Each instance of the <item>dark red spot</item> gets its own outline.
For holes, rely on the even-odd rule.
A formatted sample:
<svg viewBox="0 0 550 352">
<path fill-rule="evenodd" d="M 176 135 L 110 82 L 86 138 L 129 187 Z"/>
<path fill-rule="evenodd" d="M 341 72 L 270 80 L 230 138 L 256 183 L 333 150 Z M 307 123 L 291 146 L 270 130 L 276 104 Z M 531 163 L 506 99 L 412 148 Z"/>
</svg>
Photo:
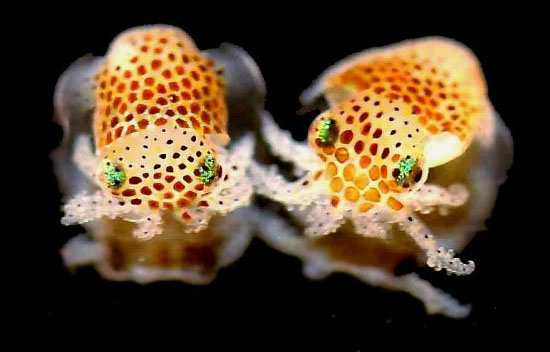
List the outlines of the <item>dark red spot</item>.
<svg viewBox="0 0 550 352">
<path fill-rule="evenodd" d="M 158 126 L 159 126 L 163 125 L 167 123 L 167 119 L 163 118 L 159 118 L 155 121 L 155 125 Z"/>
<path fill-rule="evenodd" d="M 186 197 L 190 199 L 194 199 L 198 196 L 197 195 L 196 193 L 192 191 L 189 191 L 185 193 L 185 197 Z"/>
<path fill-rule="evenodd" d="M 346 144 L 350 143 L 353 138 L 353 132 L 350 130 L 346 130 L 340 134 L 340 141 L 345 144 Z"/>
<path fill-rule="evenodd" d="M 200 111 L 200 107 L 199 104 L 195 103 L 194 102 L 191 106 L 191 111 L 196 114 L 197 113 Z"/>
<path fill-rule="evenodd" d="M 145 100 L 150 100 L 154 95 L 154 93 L 150 90 L 147 89 L 143 91 L 142 98 Z"/>
<path fill-rule="evenodd" d="M 135 195 L 136 194 L 135 190 L 131 189 L 127 189 L 122 192 L 122 194 L 123 196 L 130 197 Z"/>
<path fill-rule="evenodd" d="M 187 207 L 190 204 L 188 200 L 183 198 L 182 198 L 177 201 L 177 206 L 181 208 Z"/>
<path fill-rule="evenodd" d="M 187 114 L 187 110 L 185 106 L 178 106 L 177 109 L 178 113 L 182 115 L 186 115 Z"/>
<path fill-rule="evenodd" d="M 148 123 L 148 121 L 144 119 L 143 119 L 138 122 L 138 126 L 142 129 L 145 129 L 147 127 Z"/>
<path fill-rule="evenodd" d="M 382 153 L 381 158 L 384 159 L 389 155 L 389 148 L 386 147 L 386 149 L 385 147 Z"/>
<path fill-rule="evenodd" d="M 162 64 L 161 60 L 154 60 L 151 62 L 151 66 L 153 70 L 156 70 L 160 68 Z"/>
<path fill-rule="evenodd" d="M 370 122 L 366 124 L 365 124 L 362 129 L 361 133 L 364 135 L 368 135 L 369 132 L 371 128 L 371 124 Z"/>
<path fill-rule="evenodd" d="M 147 108 L 146 105 L 142 104 L 139 104 L 136 108 L 136 112 L 140 114 L 142 114 L 146 109 Z"/>
<path fill-rule="evenodd" d="M 142 179 L 136 176 L 134 176 L 130 178 L 129 181 L 130 184 L 138 184 L 142 182 Z"/>
<path fill-rule="evenodd" d="M 175 183 L 173 187 L 175 191 L 180 192 L 183 190 L 184 190 L 185 186 L 180 182 L 179 181 Z"/>
<path fill-rule="evenodd" d="M 179 89 L 179 85 L 175 82 L 169 82 L 169 88 L 173 91 L 178 91 Z"/>
<path fill-rule="evenodd" d="M 376 143 L 372 143 L 374 144 L 371 144 L 369 148 L 370 152 L 372 155 L 376 155 L 377 153 L 378 145 Z"/>
</svg>

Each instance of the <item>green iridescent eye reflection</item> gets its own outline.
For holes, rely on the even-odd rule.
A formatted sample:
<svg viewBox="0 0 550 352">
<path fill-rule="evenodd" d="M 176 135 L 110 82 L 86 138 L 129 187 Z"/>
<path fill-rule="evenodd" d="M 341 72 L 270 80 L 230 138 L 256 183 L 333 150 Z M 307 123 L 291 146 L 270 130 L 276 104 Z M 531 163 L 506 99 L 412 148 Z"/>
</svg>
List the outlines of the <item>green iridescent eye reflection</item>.
<svg viewBox="0 0 550 352">
<path fill-rule="evenodd" d="M 403 185 L 405 181 L 409 176 L 414 169 L 417 163 L 417 159 L 416 159 L 408 157 L 405 159 L 401 160 L 398 164 L 399 174 L 396 178 L 396 182 L 400 185 Z"/>
<path fill-rule="evenodd" d="M 202 165 L 202 166 L 199 167 L 199 177 L 203 183 L 207 185 L 211 183 L 216 175 L 216 161 L 214 157 L 212 156 L 207 156 L 204 161 Z"/>
<path fill-rule="evenodd" d="M 317 136 L 320 141 L 324 144 L 327 144 L 333 142 L 336 132 L 335 134 L 336 126 L 335 121 L 332 119 L 326 119 L 321 122 Z"/>
<path fill-rule="evenodd" d="M 114 188 L 118 188 L 122 186 L 126 180 L 126 176 L 124 172 L 111 162 L 106 162 L 104 166 L 104 173 L 106 181 L 109 187 Z"/>
</svg>

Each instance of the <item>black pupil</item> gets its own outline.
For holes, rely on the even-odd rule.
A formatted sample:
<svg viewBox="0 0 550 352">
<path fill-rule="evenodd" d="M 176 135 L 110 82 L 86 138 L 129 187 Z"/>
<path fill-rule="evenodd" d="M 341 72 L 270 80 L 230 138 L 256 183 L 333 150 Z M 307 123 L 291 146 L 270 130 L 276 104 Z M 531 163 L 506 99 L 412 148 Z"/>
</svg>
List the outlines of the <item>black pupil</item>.
<svg viewBox="0 0 550 352">
<path fill-rule="evenodd" d="M 419 170 L 416 174 L 414 178 L 414 182 L 419 182 L 422 176 L 422 170 Z"/>
</svg>

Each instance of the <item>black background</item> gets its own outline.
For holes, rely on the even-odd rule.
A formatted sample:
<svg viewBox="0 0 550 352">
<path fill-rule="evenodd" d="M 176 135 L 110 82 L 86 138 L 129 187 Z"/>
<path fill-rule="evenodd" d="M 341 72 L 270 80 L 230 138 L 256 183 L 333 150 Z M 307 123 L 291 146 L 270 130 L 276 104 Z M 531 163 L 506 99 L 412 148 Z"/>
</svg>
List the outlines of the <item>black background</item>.
<svg viewBox="0 0 550 352">
<path fill-rule="evenodd" d="M 512 269 L 503 264 L 504 260 L 514 260 L 513 242 L 517 224 L 517 208 L 514 201 L 519 191 L 518 171 L 521 167 L 522 133 L 520 123 L 521 108 L 517 102 L 517 75 L 513 71 L 528 44 L 519 32 L 521 25 L 514 20 L 523 15 L 519 12 L 511 16 L 433 10 L 423 14 L 400 12 L 393 8 L 375 11 L 369 7 L 357 8 L 349 6 L 344 12 L 304 13 L 295 16 L 293 11 L 259 8 L 230 12 L 206 5 L 199 10 L 186 11 L 184 6 L 166 10 L 172 15 L 160 15 L 154 10 L 115 16 L 106 10 L 83 17 L 85 10 L 72 10 L 77 14 L 44 19 L 36 24 L 36 43 L 44 69 L 37 71 L 42 77 L 38 80 L 40 120 L 34 141 L 40 152 L 39 167 L 43 207 L 35 220 L 39 229 L 32 239 L 39 251 L 32 263 L 33 311 L 41 323 L 109 322 L 122 325 L 131 320 L 139 324 L 154 325 L 176 321 L 183 331 L 235 327 L 239 329 L 274 327 L 282 340 L 289 332 L 312 328 L 316 334 L 301 336 L 319 341 L 346 341 L 337 350 L 356 349 L 368 343 L 370 329 L 375 327 L 456 329 L 463 328 L 500 328 L 514 321 L 512 311 L 516 301 L 510 292 L 517 283 L 510 279 Z M 61 139 L 61 129 L 50 121 L 53 114 L 52 97 L 57 78 L 72 61 L 85 54 L 104 55 L 109 43 L 119 32 L 132 26 L 157 23 L 175 24 L 188 32 L 200 48 L 213 48 L 225 41 L 241 46 L 256 60 L 267 83 L 266 109 L 274 115 L 282 128 L 292 131 L 295 138 L 305 138 L 310 119 L 297 117 L 299 94 L 327 67 L 349 54 L 371 47 L 387 45 L 401 40 L 431 35 L 449 36 L 469 46 L 478 56 L 487 79 L 490 99 L 514 135 L 516 158 L 507 182 L 501 189 L 493 216 L 487 223 L 488 230 L 480 232 L 460 257 L 476 261 L 476 271 L 469 277 L 452 277 L 425 269 L 418 269 L 422 276 L 465 303 L 473 304 L 472 314 L 462 321 L 427 315 L 421 303 L 408 295 L 373 288 L 345 275 L 333 275 L 323 281 L 310 281 L 302 276 L 300 261 L 277 252 L 255 239 L 242 258 L 221 272 L 213 284 L 197 287 L 178 282 L 162 282 L 145 285 L 104 281 L 92 268 L 85 268 L 72 275 L 62 265 L 58 249 L 81 229 L 60 226 L 60 198 L 48 155 Z"/>
</svg>

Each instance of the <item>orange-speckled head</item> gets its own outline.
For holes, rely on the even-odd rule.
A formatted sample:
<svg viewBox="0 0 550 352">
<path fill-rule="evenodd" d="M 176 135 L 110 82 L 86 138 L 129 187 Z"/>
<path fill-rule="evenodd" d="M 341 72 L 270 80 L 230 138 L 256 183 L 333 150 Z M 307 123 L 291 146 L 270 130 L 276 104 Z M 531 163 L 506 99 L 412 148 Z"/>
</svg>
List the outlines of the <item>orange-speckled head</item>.
<svg viewBox="0 0 550 352">
<path fill-rule="evenodd" d="M 424 155 L 424 148 L 428 135 L 416 120 L 410 118 L 412 107 L 400 101 L 394 101 L 380 96 L 371 90 L 365 90 L 351 99 L 318 116 L 311 125 L 308 136 L 309 143 L 325 163 L 324 175 L 328 183 L 329 192 L 332 196 L 332 203 L 335 207 L 340 205 L 364 213 L 378 204 L 385 204 L 398 211 L 402 206 L 395 194 L 410 191 L 425 182 L 428 172 Z"/>
<path fill-rule="evenodd" d="M 153 210 L 161 209 L 175 212 L 183 221 L 192 219 L 187 211 L 189 207 L 206 207 L 210 205 L 201 198 L 210 192 L 224 172 L 221 166 L 216 164 L 216 153 L 194 129 L 181 129 L 167 126 L 152 129 L 139 133 L 134 133 L 116 140 L 100 151 L 101 163 L 99 173 L 100 183 L 105 190 L 111 193 L 122 201 L 135 205 L 138 209 Z M 213 176 L 209 179 L 204 177 L 204 171 L 211 171 Z M 207 159 L 215 161 L 208 170 Z"/>
<path fill-rule="evenodd" d="M 333 106 L 362 90 L 371 89 L 379 97 L 386 97 L 395 101 L 399 100 L 411 108 L 414 116 L 422 127 L 429 133 L 434 135 L 444 132 L 455 137 L 456 141 L 447 140 L 448 144 L 457 144 L 456 155 L 447 158 L 453 158 L 461 154 L 469 145 L 482 119 L 487 117 L 489 113 L 485 82 L 477 60 L 467 48 L 450 40 L 434 38 L 399 43 L 387 48 L 371 50 L 357 55 L 337 67 L 327 75 L 322 84 L 327 98 Z M 441 159 L 439 163 L 450 161 Z"/>
<path fill-rule="evenodd" d="M 96 145 L 99 149 L 126 135 L 150 127 L 163 126 L 195 129 L 200 135 L 211 134 L 226 135 L 227 111 L 224 96 L 223 81 L 219 72 L 215 71 L 214 62 L 203 58 L 191 39 L 182 31 L 176 28 L 167 26 L 151 26 L 128 30 L 117 37 L 110 46 L 103 65 L 98 72 L 95 93 L 97 103 L 94 118 L 94 129 Z"/>
</svg>

